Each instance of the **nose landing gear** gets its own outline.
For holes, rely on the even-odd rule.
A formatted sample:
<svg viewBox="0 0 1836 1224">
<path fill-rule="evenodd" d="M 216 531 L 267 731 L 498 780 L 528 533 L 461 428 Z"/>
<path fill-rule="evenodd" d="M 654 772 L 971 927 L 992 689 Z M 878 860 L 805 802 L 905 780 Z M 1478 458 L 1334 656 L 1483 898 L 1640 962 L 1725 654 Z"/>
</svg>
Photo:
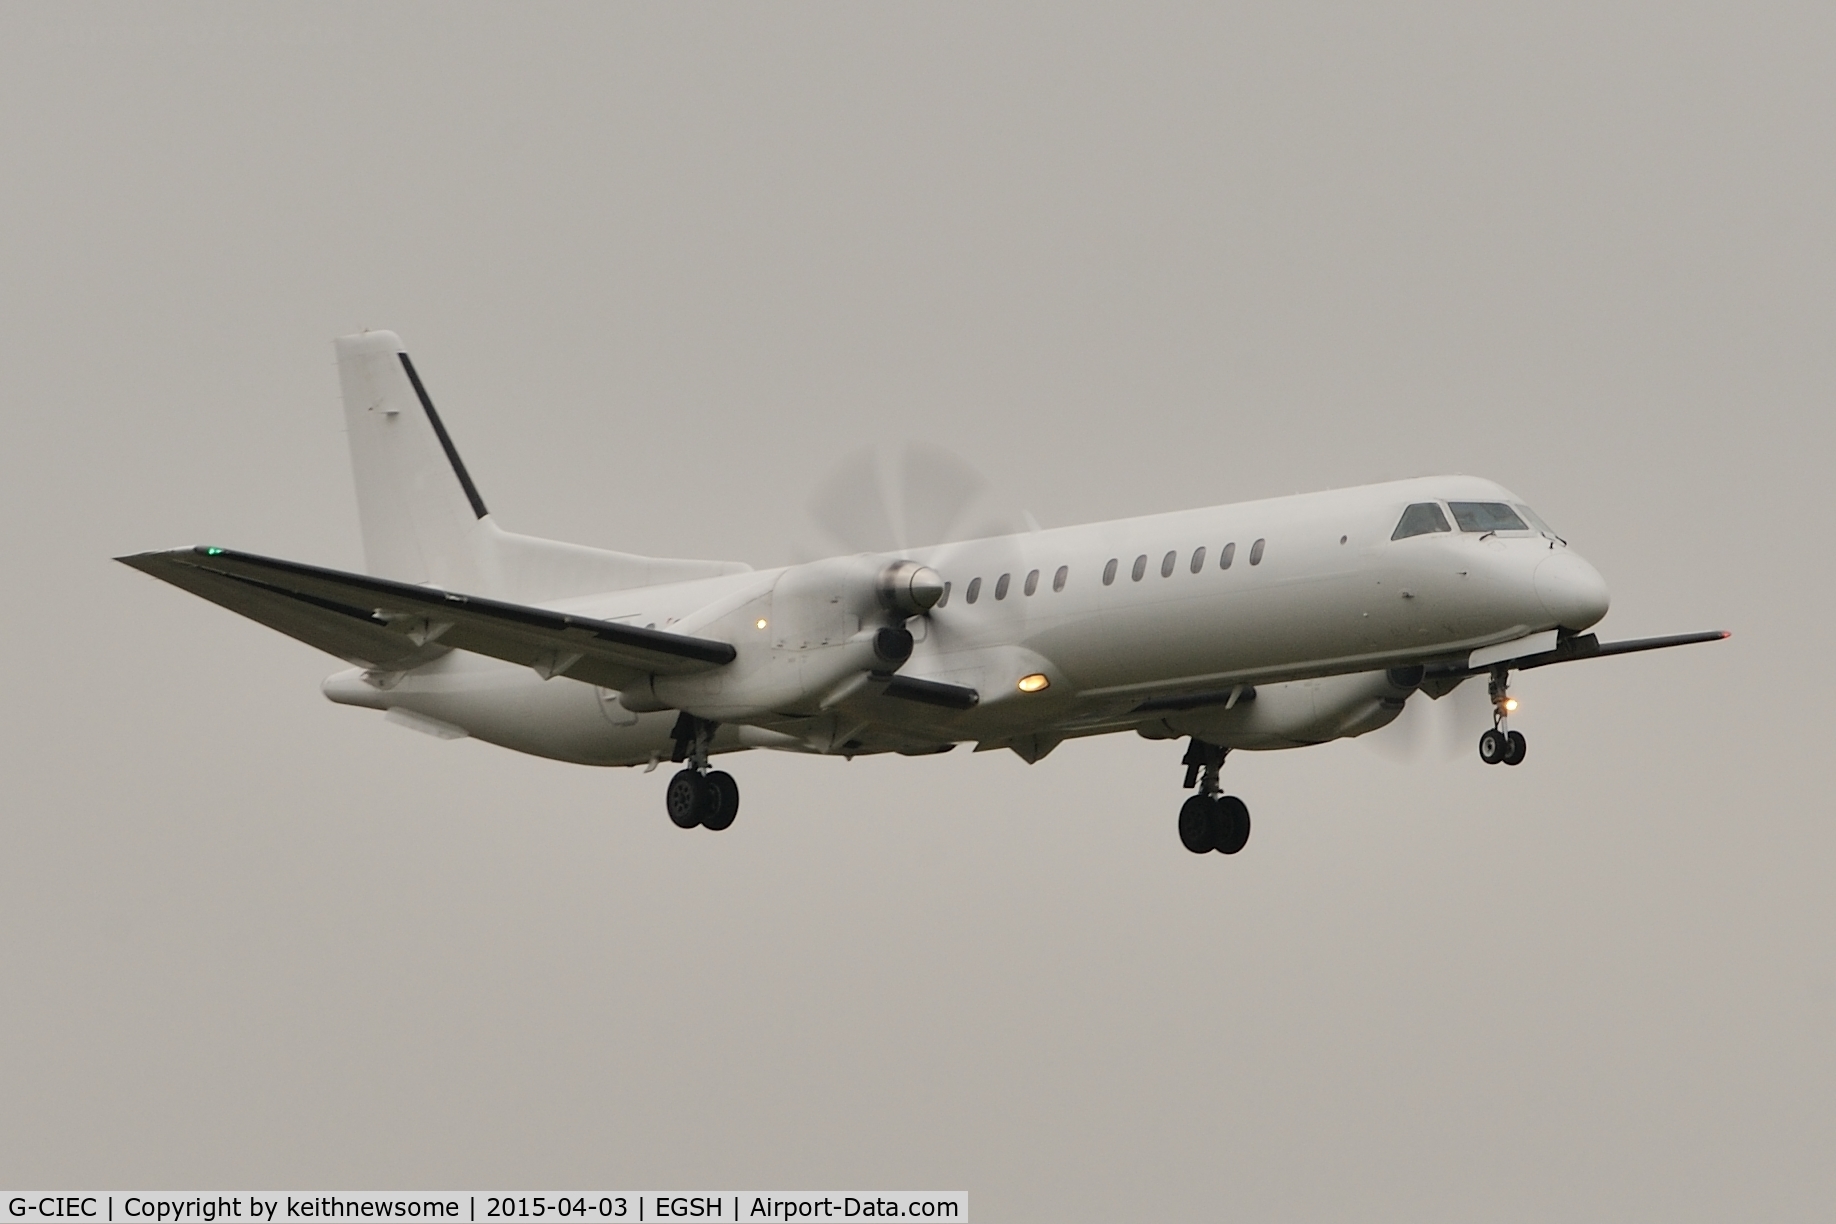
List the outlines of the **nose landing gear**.
<svg viewBox="0 0 1836 1224">
<path fill-rule="evenodd" d="M 1204 854 L 1214 850 L 1228 856 L 1244 849 L 1251 831 L 1250 815 L 1246 805 L 1239 798 L 1220 794 L 1219 772 L 1229 749 L 1199 740 L 1194 737 L 1182 762 L 1188 767 L 1184 786 L 1189 789 L 1197 787 L 1199 791 L 1182 805 L 1178 820 L 1178 831 L 1181 842 L 1191 853 Z"/>
<path fill-rule="evenodd" d="M 671 821 L 679 828 L 703 827 L 714 832 L 729 828 L 736 817 L 739 804 L 739 791 L 736 780 L 727 772 L 708 769 L 708 750 L 716 724 L 683 713 L 674 728 L 675 749 L 671 760 L 689 763 L 687 767 L 671 778 L 666 793 L 666 807 Z"/>
<path fill-rule="evenodd" d="M 1517 708 L 1517 701 L 1508 694 L 1508 669 L 1500 666 L 1493 669 L 1488 687 L 1494 709 L 1494 727 L 1481 735 L 1478 754 L 1487 765 L 1501 763 L 1513 766 L 1523 763 L 1527 752 L 1527 744 L 1524 736 L 1507 728 L 1508 715 Z"/>
</svg>

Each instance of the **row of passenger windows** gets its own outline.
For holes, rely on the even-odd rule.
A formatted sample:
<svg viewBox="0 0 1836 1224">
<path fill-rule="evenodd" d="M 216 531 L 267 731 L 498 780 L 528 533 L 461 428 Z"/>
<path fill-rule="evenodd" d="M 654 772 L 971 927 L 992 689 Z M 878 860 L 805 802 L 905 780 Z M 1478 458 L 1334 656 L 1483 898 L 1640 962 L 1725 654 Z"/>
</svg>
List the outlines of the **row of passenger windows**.
<svg viewBox="0 0 1836 1224">
<path fill-rule="evenodd" d="M 1478 502 L 1446 502 L 1461 532 L 1532 531 L 1554 534 L 1527 506 Z M 1440 503 L 1428 502 L 1408 506 L 1391 536 L 1393 540 L 1452 530 Z M 1193 550 L 1187 565 L 1192 574 L 1204 571 L 1209 551 L 1204 545 Z M 1159 569 L 1162 578 L 1172 577 L 1179 563 L 1179 552 L 1171 549 L 1161 559 Z M 1228 542 L 1218 553 L 1218 569 L 1229 570 L 1235 560 L 1237 544 Z M 1129 572 L 1132 580 L 1140 583 L 1148 570 L 1149 554 L 1137 555 Z M 967 584 L 963 597 L 969 605 L 978 602 L 984 581 L 978 575 Z M 994 583 L 994 599 L 1003 601 L 1009 594 L 1012 575 L 1004 572 Z M 1042 571 L 1036 569 L 1028 572 L 1021 587 L 1025 596 L 1032 596 L 1037 592 Z M 1266 540 L 1258 537 L 1249 548 L 1248 563 L 1254 567 L 1263 561 Z M 1102 577 L 1104 586 L 1115 584 L 1121 559 L 1113 557 L 1105 565 Z M 1068 580 L 1069 566 L 1059 566 L 1053 577 L 1052 591 L 1062 593 Z M 947 581 L 937 607 L 945 607 L 951 598 L 952 584 Z"/>
<path fill-rule="evenodd" d="M 1205 567 L 1208 551 L 1205 546 L 1198 546 L 1191 555 L 1189 567 L 1193 574 L 1200 573 Z M 1174 550 L 1166 553 L 1161 562 L 1160 571 L 1162 577 L 1171 577 L 1178 565 L 1179 552 Z M 979 576 L 970 580 L 964 591 L 965 603 L 974 604 L 980 597 L 983 580 Z M 1218 569 L 1230 569 L 1235 558 L 1237 544 L 1231 541 L 1220 551 Z M 1004 573 L 995 581 L 993 595 L 996 600 L 1004 600 L 1009 593 L 1012 575 Z M 1266 541 L 1260 538 L 1251 545 L 1247 562 L 1252 566 L 1259 565 L 1263 559 Z M 1042 572 L 1036 569 L 1028 573 L 1022 585 L 1024 595 L 1030 596 L 1036 593 Z M 1135 558 L 1131 571 L 1132 579 L 1138 582 L 1145 576 L 1149 559 L 1146 553 Z M 1069 566 L 1059 566 L 1053 577 L 1052 591 L 1062 593 L 1068 580 Z M 1103 582 L 1105 586 L 1114 584 L 1120 563 L 1118 558 L 1111 558 L 1103 570 Z M 943 594 L 935 607 L 942 608 L 949 603 L 953 585 L 946 581 Z"/>
<path fill-rule="evenodd" d="M 1004 573 L 995 581 L 994 598 L 1003 601 L 1009 593 L 1012 574 Z M 1023 593 L 1028 596 L 1036 594 L 1042 572 L 1036 569 L 1028 573 L 1022 585 Z M 978 576 L 970 581 L 964 592 L 966 602 L 973 604 L 978 601 L 982 587 L 982 579 Z M 1059 566 L 1053 578 L 1052 586 L 1053 592 L 1060 592 L 1065 588 L 1069 572 L 1068 566 Z M 935 606 L 941 608 L 948 604 L 953 585 L 946 581 L 943 595 Z"/>
<path fill-rule="evenodd" d="M 1205 568 L 1207 553 L 1206 546 L 1200 546 L 1192 553 L 1189 563 L 1190 573 L 1197 574 Z M 1171 577 L 1178 564 L 1178 551 L 1168 551 L 1161 560 L 1160 571 L 1162 577 Z M 1219 555 L 1219 569 L 1228 570 L 1234 562 L 1237 547 L 1235 541 L 1225 545 Z M 1139 582 L 1144 578 L 1149 557 L 1144 554 L 1136 557 L 1131 570 L 1131 580 Z M 1259 538 L 1251 545 L 1248 561 L 1251 566 L 1259 565 L 1263 558 L 1266 540 Z M 1103 577 L 1104 585 L 1111 585 L 1115 580 L 1119 563 L 1119 559 L 1111 559 L 1105 566 Z"/>
</svg>

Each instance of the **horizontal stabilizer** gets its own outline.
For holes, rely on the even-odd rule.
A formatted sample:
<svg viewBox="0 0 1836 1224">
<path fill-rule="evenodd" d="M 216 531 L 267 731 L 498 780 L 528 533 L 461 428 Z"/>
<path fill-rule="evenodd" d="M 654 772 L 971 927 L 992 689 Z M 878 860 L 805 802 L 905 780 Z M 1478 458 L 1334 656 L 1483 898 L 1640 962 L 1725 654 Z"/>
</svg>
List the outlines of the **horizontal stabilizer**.
<svg viewBox="0 0 1836 1224">
<path fill-rule="evenodd" d="M 418 666 L 448 649 L 465 650 L 533 668 L 544 677 L 560 675 L 622 690 L 644 675 L 701 672 L 731 661 L 737 653 L 730 643 L 692 637 L 216 548 L 201 547 L 121 557 L 120 561 L 363 668 L 386 671 Z"/>
</svg>

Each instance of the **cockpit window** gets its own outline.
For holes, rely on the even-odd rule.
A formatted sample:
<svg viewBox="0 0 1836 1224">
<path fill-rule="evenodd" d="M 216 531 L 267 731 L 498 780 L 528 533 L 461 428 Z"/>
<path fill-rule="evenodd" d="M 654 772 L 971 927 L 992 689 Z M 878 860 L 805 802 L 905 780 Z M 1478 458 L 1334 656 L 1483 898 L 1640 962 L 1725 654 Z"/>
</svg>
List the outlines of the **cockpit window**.
<svg viewBox="0 0 1836 1224">
<path fill-rule="evenodd" d="M 1517 503 L 1512 506 L 1535 530 L 1552 539 L 1561 540 L 1563 539 L 1555 532 L 1527 505 Z"/>
<path fill-rule="evenodd" d="M 1411 505 L 1406 509 L 1392 535 L 1392 539 L 1396 540 L 1431 533 L 1452 531 L 1439 504 L 1430 502 Z"/>
<path fill-rule="evenodd" d="M 1528 526 L 1511 507 L 1503 503 L 1467 502 L 1448 502 L 1456 522 L 1462 531 L 1469 532 L 1529 531 Z"/>
</svg>

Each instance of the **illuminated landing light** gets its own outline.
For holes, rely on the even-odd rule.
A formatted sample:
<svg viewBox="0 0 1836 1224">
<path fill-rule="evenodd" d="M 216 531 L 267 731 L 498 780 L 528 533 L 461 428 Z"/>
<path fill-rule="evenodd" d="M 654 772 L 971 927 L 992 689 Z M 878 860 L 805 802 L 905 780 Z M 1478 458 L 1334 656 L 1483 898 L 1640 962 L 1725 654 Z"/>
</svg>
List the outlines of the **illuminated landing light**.
<svg viewBox="0 0 1836 1224">
<path fill-rule="evenodd" d="M 767 628 L 769 622 L 764 618 L 759 618 L 755 623 L 755 628 L 761 630 Z"/>
<path fill-rule="evenodd" d="M 1042 691 L 1049 687 L 1050 681 L 1044 674 L 1034 673 L 1021 678 L 1017 685 L 1020 692 L 1033 693 Z"/>
<path fill-rule="evenodd" d="M 1500 703 L 1501 707 L 1506 714 L 1513 713 L 1518 709 L 1519 704 L 1516 698 L 1507 697 Z"/>
</svg>

